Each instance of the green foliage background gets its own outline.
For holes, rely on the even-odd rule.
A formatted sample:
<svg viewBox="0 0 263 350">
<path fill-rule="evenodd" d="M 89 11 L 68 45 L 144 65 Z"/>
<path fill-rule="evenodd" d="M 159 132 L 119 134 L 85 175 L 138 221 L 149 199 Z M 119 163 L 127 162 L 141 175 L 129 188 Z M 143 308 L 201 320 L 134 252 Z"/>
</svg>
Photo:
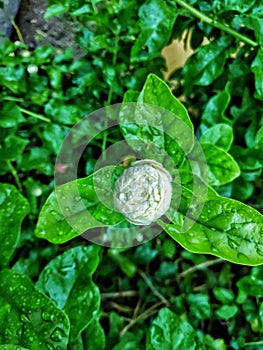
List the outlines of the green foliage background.
<svg viewBox="0 0 263 350">
<path fill-rule="evenodd" d="M 53 169 L 59 148 L 69 129 L 91 111 L 122 100 L 126 90 L 141 91 L 149 72 L 161 76 L 165 65 L 160 51 L 173 39 L 181 39 L 185 30 L 195 52 L 182 69 L 176 70 L 169 78 L 168 83 L 174 95 L 183 101 L 190 114 L 197 136 L 201 141 L 227 150 L 242 171 L 233 181 L 213 183 L 214 188 L 222 195 L 245 202 L 262 213 L 263 197 L 262 175 L 263 121 L 263 55 L 262 51 L 263 25 L 263 7 L 260 0 L 240 1 L 236 0 L 198 1 L 165 0 L 131 1 L 87 1 L 51 0 L 45 17 L 57 16 L 66 13 L 78 27 L 76 41 L 84 51 L 83 57 L 74 60 L 74 52 L 69 48 L 61 52 L 50 46 L 43 46 L 31 51 L 23 43 L 6 41 L 0 47 L 0 83 L 2 88 L 0 94 L 0 189 L 0 233 L 2 245 L 0 260 L 0 349 L 182 349 L 260 349 L 262 345 L 263 321 L 263 270 L 261 266 L 253 267 L 240 266 L 207 256 L 194 254 L 184 250 L 165 234 L 137 248 L 118 250 L 92 246 L 80 237 L 59 246 L 37 238 L 34 234 L 39 212 L 53 188 Z M 93 142 L 85 154 L 79 170 L 80 177 L 88 176 L 93 172 L 95 161 L 107 146 L 121 138 L 121 133 L 103 134 Z"/>
</svg>

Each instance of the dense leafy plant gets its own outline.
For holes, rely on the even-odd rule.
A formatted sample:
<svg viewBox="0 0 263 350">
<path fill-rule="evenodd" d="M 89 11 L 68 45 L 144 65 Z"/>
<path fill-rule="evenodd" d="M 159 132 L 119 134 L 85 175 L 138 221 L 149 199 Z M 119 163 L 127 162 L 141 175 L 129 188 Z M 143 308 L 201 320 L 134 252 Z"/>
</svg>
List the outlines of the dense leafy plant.
<svg viewBox="0 0 263 350">
<path fill-rule="evenodd" d="M 205 217 L 193 226 L 190 232 L 178 235 L 181 228 L 181 216 L 185 214 L 192 196 L 193 177 L 181 177 L 189 170 L 180 153 L 176 156 L 161 133 L 159 140 L 179 166 L 181 178 L 184 178 L 182 203 L 170 226 L 159 221 L 173 238 L 190 251 L 214 254 L 247 265 L 262 264 L 262 217 L 256 209 L 262 211 L 263 194 L 262 185 L 262 148 L 263 144 L 262 121 L 262 6 L 260 1 L 208 1 L 196 2 L 149 0 L 145 2 L 128 1 L 120 2 L 51 0 L 46 16 L 68 13 L 78 28 L 76 41 L 84 48 L 83 58 L 74 59 L 74 52 L 69 48 L 62 52 L 48 46 L 39 47 L 31 53 L 23 43 L 6 41 L 0 47 L 1 62 L 0 73 L 1 92 L 0 133 L 1 137 L 0 208 L 2 246 L 0 280 L 0 349 L 145 349 L 169 348 L 218 349 L 260 348 L 263 330 L 262 307 L 262 266 L 244 267 L 183 250 L 164 232 L 154 240 L 132 249 L 104 249 L 89 244 L 79 237 L 63 245 L 52 244 L 33 235 L 34 230 L 40 237 L 41 225 L 51 224 L 45 236 L 55 243 L 63 243 L 76 236 L 72 230 L 61 232 L 67 236 L 59 241 L 53 225 L 57 223 L 56 214 L 51 220 L 51 212 L 56 204 L 53 194 L 47 199 L 53 188 L 53 165 L 60 146 L 69 129 L 91 111 L 114 102 L 121 102 L 127 89 L 138 90 L 126 93 L 125 99 L 127 103 L 139 100 L 176 111 L 192 130 L 192 122 L 207 159 L 209 172 L 208 202 L 204 207 Z M 186 38 L 195 52 L 183 68 L 174 72 L 168 80 L 173 94 L 184 102 L 191 117 L 160 79 L 148 73 L 162 74 L 163 60 L 160 56 L 162 48 L 174 38 L 181 38 L 186 29 Z M 111 133 L 101 133 L 89 146 L 80 163 L 78 180 L 80 190 L 83 181 L 92 181 L 95 161 L 108 146 L 123 138 L 138 137 L 136 130 L 125 127 Z M 225 239 L 221 247 L 218 238 L 214 245 L 205 243 L 206 234 L 211 244 L 212 228 Z M 223 219 L 218 223 L 216 218 L 207 226 L 210 215 L 221 213 L 225 209 Z M 65 174 L 68 165 L 56 163 L 57 171 Z M 102 120 L 98 128 L 106 125 L 110 120 Z M 92 136 L 93 130 L 89 124 L 86 131 Z M 124 218 L 116 213 L 116 223 Z M 51 203 L 50 216 L 46 211 Z M 218 168 L 217 157 L 223 167 Z M 249 207 L 233 199 L 246 202 Z"/>
</svg>

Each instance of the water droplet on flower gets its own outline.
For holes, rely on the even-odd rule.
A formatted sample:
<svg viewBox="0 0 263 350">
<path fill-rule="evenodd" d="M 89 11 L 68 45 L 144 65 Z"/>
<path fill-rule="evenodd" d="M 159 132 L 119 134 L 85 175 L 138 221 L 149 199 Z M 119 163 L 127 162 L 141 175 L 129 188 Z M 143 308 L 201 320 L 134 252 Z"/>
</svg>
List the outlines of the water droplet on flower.
<svg viewBox="0 0 263 350">
<path fill-rule="evenodd" d="M 119 198 L 121 201 L 127 200 L 126 199 L 126 195 L 124 193 L 120 193 Z"/>
</svg>

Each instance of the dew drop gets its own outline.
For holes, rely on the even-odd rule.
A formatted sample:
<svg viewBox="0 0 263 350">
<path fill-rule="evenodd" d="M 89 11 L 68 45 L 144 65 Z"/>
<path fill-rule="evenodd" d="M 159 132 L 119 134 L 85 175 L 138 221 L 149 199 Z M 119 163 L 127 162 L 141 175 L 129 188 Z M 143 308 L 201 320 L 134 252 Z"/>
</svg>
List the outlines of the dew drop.
<svg viewBox="0 0 263 350">
<path fill-rule="evenodd" d="M 257 254 L 258 254 L 262 256 L 263 256 L 263 250 L 261 250 L 258 246 L 256 250 Z"/>
<path fill-rule="evenodd" d="M 233 249 L 237 249 L 238 248 L 240 244 L 238 243 L 234 240 L 230 238 L 228 238 L 228 242 L 229 246 Z"/>
<path fill-rule="evenodd" d="M 22 322 L 30 322 L 30 320 L 28 316 L 24 314 L 22 314 L 20 318 Z"/>
<path fill-rule="evenodd" d="M 49 321 L 51 322 L 55 320 L 55 318 L 54 314 L 53 314 L 46 310 L 44 310 L 41 315 L 41 317 L 43 320 L 44 321 Z"/>
<path fill-rule="evenodd" d="M 45 344 L 47 349 L 50 350 L 55 350 L 54 344 L 53 346 L 51 343 L 47 343 Z"/>
<path fill-rule="evenodd" d="M 62 330 L 61 329 L 57 327 L 53 332 L 50 337 L 53 341 L 58 342 L 60 342 L 63 338 L 64 335 Z"/>
<path fill-rule="evenodd" d="M 81 197 L 77 195 L 74 196 L 74 201 L 77 202 L 79 202 L 81 199 Z"/>
</svg>

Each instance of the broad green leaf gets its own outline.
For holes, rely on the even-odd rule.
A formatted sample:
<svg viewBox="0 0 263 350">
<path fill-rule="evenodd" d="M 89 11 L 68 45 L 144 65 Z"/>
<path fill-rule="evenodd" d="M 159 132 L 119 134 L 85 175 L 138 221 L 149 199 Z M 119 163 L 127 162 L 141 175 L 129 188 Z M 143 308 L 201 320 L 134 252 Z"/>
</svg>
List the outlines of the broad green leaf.
<svg viewBox="0 0 263 350">
<path fill-rule="evenodd" d="M 244 1 L 236 0 L 214 0 L 212 4 L 213 9 L 219 12 L 233 11 L 237 11 L 241 13 L 245 13 L 246 12 L 255 4 L 256 0 L 242 0 Z"/>
<path fill-rule="evenodd" d="M 24 218 L 29 212 L 29 206 L 27 201 L 18 191 L 13 185 L 5 184 L 0 184 L 0 220 L 1 224 L 0 231 L 1 251 L 0 260 L 0 266 L 6 266 L 10 259 L 15 249 L 19 236 L 20 232 L 21 224 Z"/>
<path fill-rule="evenodd" d="M 263 274 L 262 266 L 259 266 L 252 269 L 250 275 L 240 278 L 237 284 L 238 289 L 244 293 L 245 295 L 252 296 L 258 298 L 262 298 L 263 296 L 263 285 L 262 272 Z"/>
<path fill-rule="evenodd" d="M 263 216 L 256 210 L 244 204 L 233 199 L 216 196 L 207 200 L 204 205 L 201 214 L 197 220 L 193 221 L 190 230 L 185 230 L 184 215 L 186 209 L 182 208 L 176 213 L 172 219 L 173 223 L 167 225 L 161 221 L 157 221 L 169 235 L 186 249 L 192 252 L 198 253 L 215 255 L 235 263 L 247 265 L 256 265 L 263 264 Z M 189 216 L 188 220 L 193 220 Z"/>
<path fill-rule="evenodd" d="M 233 141 L 233 131 L 231 127 L 229 125 L 221 123 L 218 123 L 205 131 L 202 135 L 200 139 L 200 142 L 205 143 L 209 143 L 214 145 L 227 151 L 229 150 Z"/>
<path fill-rule="evenodd" d="M 16 344 L 31 350 L 39 349 L 48 350 L 54 348 L 67 349 L 69 329 L 69 322 L 65 313 L 57 308 L 48 298 L 37 290 L 28 276 L 19 274 L 7 269 L 3 269 L 0 273 L 0 344 Z"/>
<path fill-rule="evenodd" d="M 253 30 L 254 31 L 254 35 L 256 39 L 256 40 L 261 47 L 261 51 L 262 49 L 263 41 L 262 37 L 263 33 L 263 20 L 262 16 L 259 16 L 257 12 L 256 16 L 251 14 L 244 16 L 240 17 L 242 18 L 242 24 L 246 26 L 248 28 Z"/>
<path fill-rule="evenodd" d="M 185 349 L 192 350 L 199 349 L 201 350 L 205 348 L 200 342 L 195 331 L 191 325 L 186 321 L 182 318 L 166 308 L 162 308 L 159 312 L 157 317 L 153 321 L 149 330 L 147 334 L 146 347 L 147 350 L 170 350 Z"/>
<path fill-rule="evenodd" d="M 181 163 L 187 153 L 189 153 L 194 144 L 193 125 L 184 106 L 175 98 L 167 85 L 159 78 L 153 74 L 149 74 L 143 88 L 138 98 L 138 103 L 134 104 L 124 103 L 121 118 L 121 127 L 124 137 L 135 151 L 144 152 L 143 157 L 147 158 L 155 159 L 160 162 L 163 162 L 164 150 L 171 156 L 176 164 Z"/>
<path fill-rule="evenodd" d="M 190 314 L 200 320 L 210 319 L 212 314 L 211 309 L 211 305 L 209 301 L 209 296 L 206 294 L 199 293 L 195 294 L 188 294 L 187 296 L 187 300 L 190 307 Z"/>
<path fill-rule="evenodd" d="M 213 96 L 208 102 L 205 107 L 205 109 L 202 115 L 202 119 L 201 130 L 204 131 L 209 127 L 211 127 L 219 123 L 230 122 L 225 116 L 225 111 L 227 108 L 230 102 L 231 98 L 228 87 L 227 85 L 226 87 L 222 92 L 217 95 Z"/>
<path fill-rule="evenodd" d="M 76 123 L 80 120 L 81 116 L 80 111 L 78 107 L 78 105 L 69 104 L 65 104 L 59 105 L 59 102 L 55 100 L 50 100 L 45 106 L 45 113 L 49 116 L 51 117 L 54 122 L 63 124 L 64 125 L 71 125 Z"/>
<path fill-rule="evenodd" d="M 222 304 L 226 304 L 231 302 L 233 301 L 235 296 L 234 295 L 234 291 L 233 293 L 232 289 L 229 289 L 217 287 L 213 289 L 213 292 L 217 300 L 221 302 Z"/>
<path fill-rule="evenodd" d="M 12 92 L 16 94 L 18 93 L 22 93 L 26 92 L 26 87 L 25 72 L 25 68 L 21 65 L 23 64 L 17 65 L 8 63 L 10 64 L 3 66 L 0 67 L 0 83 L 2 87 L 5 87 L 12 91 Z"/>
<path fill-rule="evenodd" d="M 93 321 L 99 309 L 100 303 L 100 295 L 98 287 L 94 284 L 91 278 L 97 267 L 99 262 L 98 250 L 98 246 L 80 246 L 67 250 L 66 252 L 50 261 L 45 267 L 41 273 L 37 282 L 36 286 L 40 291 L 44 293 L 56 304 L 58 308 L 63 309 L 68 316 L 71 324 L 70 335 L 70 341 L 75 341 L 83 330 Z"/>
<path fill-rule="evenodd" d="M 41 147 L 31 147 L 28 152 L 24 152 L 18 160 L 17 164 L 18 162 L 19 167 L 22 171 L 35 170 L 48 176 L 49 176 L 53 175 L 54 169 L 53 170 L 54 163 L 53 165 L 53 160 L 51 160 L 51 153 L 47 148 Z"/>
<path fill-rule="evenodd" d="M 9 136 L 5 138 L 3 144 L 1 145 L 0 143 L 0 158 L 2 161 L 7 160 L 15 160 L 20 156 L 18 155 L 22 154 L 26 146 L 29 142 L 29 140 L 26 140 L 20 137 L 18 137 L 14 135 L 9 135 Z"/>
<path fill-rule="evenodd" d="M 82 336 L 85 350 L 104 350 L 106 345 L 106 339 L 104 331 L 101 325 L 98 320 L 99 319 L 94 319 L 88 326 L 85 330 Z"/>
<path fill-rule="evenodd" d="M 66 128 L 61 126 L 57 124 L 52 123 L 47 125 L 44 130 L 42 136 L 46 146 L 49 149 L 56 155 L 59 151 L 60 147 L 62 144 L 66 134 Z"/>
<path fill-rule="evenodd" d="M 49 196 L 40 213 L 35 232 L 36 236 L 44 238 L 53 243 L 60 244 L 65 242 L 83 233 L 91 228 L 115 225 L 125 220 L 123 215 L 110 209 L 101 203 L 98 197 L 97 191 L 104 192 L 102 196 L 109 196 L 107 197 L 111 202 L 110 204 L 113 209 L 111 188 L 108 182 L 109 174 L 114 167 L 106 167 L 85 178 L 72 181 L 60 186 Z M 96 188 L 94 188 L 94 177 L 96 177 Z"/>
<path fill-rule="evenodd" d="M 193 125 L 186 109 L 182 103 L 173 95 L 171 90 L 165 82 L 154 74 L 149 74 L 144 85 L 140 94 L 137 101 L 140 103 L 152 104 L 163 108 L 173 113 L 178 118 L 184 122 L 192 131 L 193 129 Z M 163 124 L 167 125 L 167 129 L 172 125 L 168 124 L 173 122 L 170 120 L 164 120 Z M 162 116 L 152 116 L 153 120 L 156 118 L 160 119 Z"/>
<path fill-rule="evenodd" d="M 232 181 L 240 175 L 240 170 L 238 165 L 232 156 L 228 153 L 222 149 L 212 144 L 206 143 L 201 143 L 202 148 L 207 162 L 208 168 L 208 180 L 210 185 L 218 186 L 223 185 Z"/>
<path fill-rule="evenodd" d="M 173 27 L 177 15 L 175 7 L 169 3 L 157 0 L 148 0 L 139 8 L 139 14 L 141 31 L 135 43 L 132 47 L 131 56 L 131 63 L 147 61 L 160 56 L 160 53 L 164 46 L 168 43 Z"/>
<path fill-rule="evenodd" d="M 261 128 L 257 131 L 255 139 L 254 148 L 259 151 L 263 149 L 263 126 L 261 126 Z"/>
<path fill-rule="evenodd" d="M 232 38 L 229 36 L 222 36 L 215 40 L 208 45 L 202 46 L 198 49 L 197 53 L 190 57 L 187 62 L 183 69 L 185 80 L 184 84 L 185 92 L 188 93 L 191 89 L 194 84 L 203 86 L 207 86 L 213 82 L 217 77 L 221 75 L 224 69 L 225 62 L 229 52 L 232 42 Z"/>
<path fill-rule="evenodd" d="M 255 97 L 261 100 L 263 100 L 263 49 L 261 48 L 260 48 L 257 53 L 256 57 L 252 63 L 251 68 L 251 69 L 255 76 L 255 84 L 256 92 Z"/>
<path fill-rule="evenodd" d="M 106 345 L 106 339 L 104 330 L 98 320 L 99 319 L 95 319 L 90 322 L 88 326 L 82 333 L 78 338 L 77 340 L 68 344 L 68 350 L 104 350 Z"/>
<path fill-rule="evenodd" d="M 236 305 L 224 305 L 215 311 L 215 313 L 218 317 L 222 319 L 227 320 L 234 317 L 238 312 L 239 309 L 238 308 Z"/>
<path fill-rule="evenodd" d="M 69 6 L 68 4 L 64 5 L 63 3 L 57 3 L 59 4 L 54 4 L 49 6 L 46 11 L 44 17 L 46 19 L 48 19 L 55 16 L 58 16 L 68 11 L 69 10 Z"/>
<path fill-rule="evenodd" d="M 21 122 L 25 121 L 25 120 L 19 108 L 15 103 L 11 102 L 5 102 L 1 108 L 0 113 L 0 127 L 7 128 L 15 127 L 16 126 Z"/>
</svg>

